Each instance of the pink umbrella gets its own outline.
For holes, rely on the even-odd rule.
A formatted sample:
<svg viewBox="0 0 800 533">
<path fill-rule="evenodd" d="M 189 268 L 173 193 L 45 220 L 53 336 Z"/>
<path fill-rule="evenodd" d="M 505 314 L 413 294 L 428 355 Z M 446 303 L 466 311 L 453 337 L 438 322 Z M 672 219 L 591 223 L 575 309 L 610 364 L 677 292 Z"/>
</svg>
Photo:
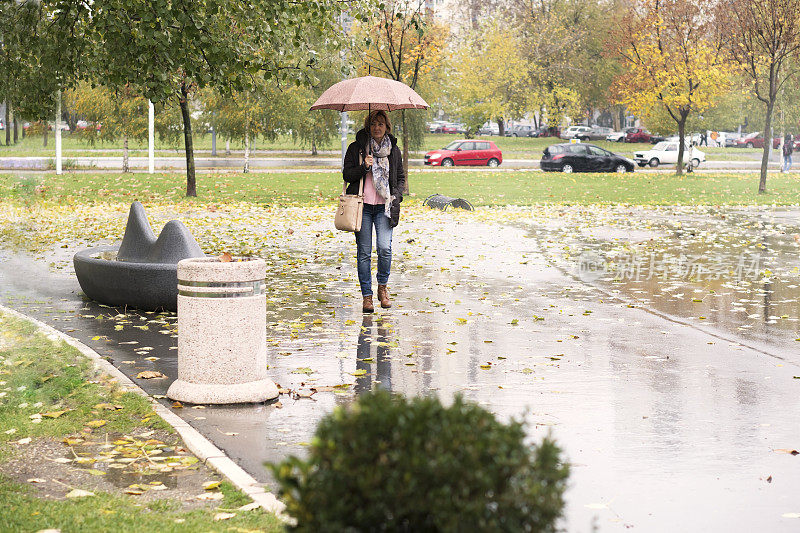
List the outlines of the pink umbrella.
<svg viewBox="0 0 800 533">
<path fill-rule="evenodd" d="M 382 110 L 391 111 L 401 109 L 425 109 L 430 106 L 412 89 L 403 83 L 391 79 L 369 76 L 344 80 L 335 84 L 325 91 L 310 108 L 311 110 L 324 109 L 331 109 L 339 111 L 362 110 Z"/>
</svg>

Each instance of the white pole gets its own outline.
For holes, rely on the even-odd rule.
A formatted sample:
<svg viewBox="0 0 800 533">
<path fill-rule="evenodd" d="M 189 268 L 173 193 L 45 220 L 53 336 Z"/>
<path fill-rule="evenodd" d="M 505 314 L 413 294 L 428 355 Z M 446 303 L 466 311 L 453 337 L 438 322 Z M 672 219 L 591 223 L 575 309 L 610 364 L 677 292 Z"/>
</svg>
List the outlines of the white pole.
<svg viewBox="0 0 800 533">
<path fill-rule="evenodd" d="M 150 174 L 154 174 L 154 106 L 152 101 L 148 100 L 148 169 Z"/>
<path fill-rule="evenodd" d="M 340 125 L 341 145 L 341 149 L 342 169 L 344 164 L 344 160 L 348 145 L 347 140 L 347 122 L 348 116 L 347 112 L 342 112 L 340 115 Z"/>
<path fill-rule="evenodd" d="M 56 112 L 55 123 L 55 139 L 56 161 L 56 175 L 62 175 L 62 159 L 61 136 L 61 92 L 60 88 L 57 92 Z"/>
</svg>

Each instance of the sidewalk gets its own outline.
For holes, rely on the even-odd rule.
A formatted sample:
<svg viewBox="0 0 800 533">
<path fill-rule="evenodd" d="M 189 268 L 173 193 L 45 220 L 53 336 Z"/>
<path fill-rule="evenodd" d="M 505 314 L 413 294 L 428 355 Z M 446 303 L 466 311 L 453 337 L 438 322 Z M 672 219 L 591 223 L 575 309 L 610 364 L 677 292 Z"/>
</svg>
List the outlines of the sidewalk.
<svg viewBox="0 0 800 533">
<path fill-rule="evenodd" d="M 457 392 L 503 416 L 526 416 L 533 439 L 552 432 L 573 465 L 564 527 L 569 531 L 590 531 L 594 519 L 600 531 L 675 531 L 685 528 L 689 516 L 694 529 L 705 531 L 790 531 L 797 523 L 781 515 L 799 511 L 795 495 L 800 488 L 795 457 L 774 450 L 798 447 L 796 389 L 800 360 L 780 347 L 746 345 L 731 332 L 656 313 L 574 278 L 547 258 L 547 227 L 565 223 L 563 218 L 542 219 L 529 211 L 512 212 L 499 223 L 488 213 L 424 212 L 405 219 L 395 234 L 391 292 L 396 294 L 394 308 L 365 318 L 360 311 L 350 235 L 329 233 L 330 219 L 313 214 L 269 262 L 268 341 L 270 374 L 284 388 L 292 391 L 275 404 L 173 409 L 175 413 L 211 440 L 257 480 L 271 483 L 262 463 L 304 452 L 319 418 L 364 390 L 380 386 L 405 395 L 434 394 L 447 398 Z M 67 263 L 74 249 L 59 250 L 39 261 L 0 251 L 0 299 L 6 305 L 37 318 L 88 344 L 168 408 L 173 404 L 162 396 L 177 374 L 174 317 L 120 311 L 84 301 Z M 141 370 L 160 370 L 168 379 L 136 380 Z M 51 272 L 47 265 L 51 260 L 68 268 Z"/>
</svg>

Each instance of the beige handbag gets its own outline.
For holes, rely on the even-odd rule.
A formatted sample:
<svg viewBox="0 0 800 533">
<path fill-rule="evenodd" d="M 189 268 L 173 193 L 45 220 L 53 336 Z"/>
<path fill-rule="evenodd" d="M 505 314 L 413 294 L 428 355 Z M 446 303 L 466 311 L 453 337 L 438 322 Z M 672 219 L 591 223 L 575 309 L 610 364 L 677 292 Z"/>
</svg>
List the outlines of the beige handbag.
<svg viewBox="0 0 800 533">
<path fill-rule="evenodd" d="M 343 192 L 339 198 L 339 205 L 336 212 L 334 224 L 337 230 L 349 232 L 359 232 L 361 228 L 363 209 L 363 195 L 364 177 L 360 181 L 359 191 L 358 195 L 346 194 L 346 184 L 343 185 Z"/>
</svg>

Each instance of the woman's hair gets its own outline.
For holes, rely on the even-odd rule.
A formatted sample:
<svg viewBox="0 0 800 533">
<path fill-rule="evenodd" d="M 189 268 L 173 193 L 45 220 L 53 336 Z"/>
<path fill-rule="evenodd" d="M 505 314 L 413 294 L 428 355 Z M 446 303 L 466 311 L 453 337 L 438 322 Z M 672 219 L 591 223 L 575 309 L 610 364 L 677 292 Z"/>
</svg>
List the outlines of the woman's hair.
<svg viewBox="0 0 800 533">
<path fill-rule="evenodd" d="M 364 123 L 364 128 L 369 134 L 371 124 L 379 117 L 383 118 L 386 125 L 386 129 L 387 133 L 391 133 L 391 123 L 387 114 L 384 110 L 377 110 L 369 113 L 366 117 Z"/>
</svg>

